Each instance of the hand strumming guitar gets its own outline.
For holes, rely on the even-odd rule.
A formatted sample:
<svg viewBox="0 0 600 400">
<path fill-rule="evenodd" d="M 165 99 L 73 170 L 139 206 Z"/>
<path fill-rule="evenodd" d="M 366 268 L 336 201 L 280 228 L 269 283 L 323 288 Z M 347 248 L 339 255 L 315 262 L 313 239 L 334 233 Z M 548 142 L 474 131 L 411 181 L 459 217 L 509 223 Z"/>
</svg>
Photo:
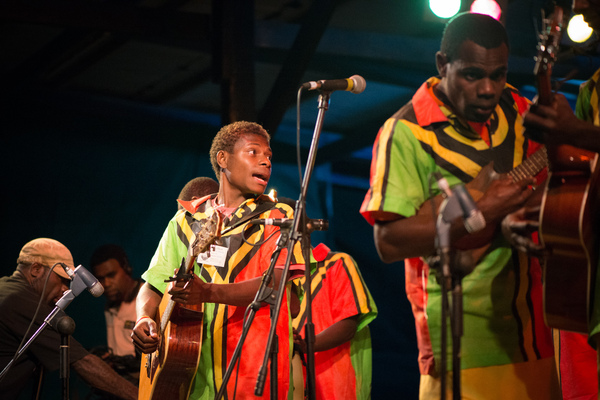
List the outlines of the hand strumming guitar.
<svg viewBox="0 0 600 400">
<path fill-rule="evenodd" d="M 154 319 L 156 316 L 158 308 L 162 298 L 147 282 L 139 289 L 136 306 L 138 315 L 141 315 L 133 329 L 131 336 L 134 344 L 139 350 L 146 354 L 154 352 L 158 348 L 159 342 L 159 330 L 157 324 Z"/>
<path fill-rule="evenodd" d="M 537 257 L 541 257 L 545 256 L 545 251 L 544 246 L 534 241 L 532 237 L 533 233 L 538 231 L 539 227 L 539 218 L 540 206 L 534 206 L 532 207 L 524 207 L 506 216 L 502 222 L 502 232 L 506 239 L 518 250 Z"/>
</svg>

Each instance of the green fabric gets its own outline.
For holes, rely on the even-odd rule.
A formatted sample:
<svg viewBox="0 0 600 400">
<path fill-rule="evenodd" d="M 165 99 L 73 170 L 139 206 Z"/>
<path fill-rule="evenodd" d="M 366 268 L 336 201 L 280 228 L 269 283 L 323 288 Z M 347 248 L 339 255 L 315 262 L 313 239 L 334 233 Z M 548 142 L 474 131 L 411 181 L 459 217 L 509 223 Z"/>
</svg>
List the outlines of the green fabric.
<svg viewBox="0 0 600 400">
<path fill-rule="evenodd" d="M 600 79 L 600 68 L 594 74 L 588 81 L 581 86 L 576 105 L 576 113 L 577 117 L 583 120 L 594 123 L 600 120 L 600 104 L 598 104 L 599 95 L 598 90 L 598 82 Z M 600 337 L 594 337 L 600 333 L 600 289 L 600 272 L 600 259 L 596 271 L 596 279 L 594 283 L 595 290 L 593 294 L 589 333 L 590 343 L 593 347 L 597 347 L 597 342 Z M 593 93 L 595 94 L 596 102 L 591 101 Z"/>
<path fill-rule="evenodd" d="M 357 331 L 351 342 L 351 346 L 350 353 L 351 361 L 355 371 L 361 371 L 361 374 L 355 374 L 356 382 L 356 400 L 369 400 L 371 396 L 372 359 L 372 351 L 370 330 L 368 326 L 365 327 Z"/>
</svg>

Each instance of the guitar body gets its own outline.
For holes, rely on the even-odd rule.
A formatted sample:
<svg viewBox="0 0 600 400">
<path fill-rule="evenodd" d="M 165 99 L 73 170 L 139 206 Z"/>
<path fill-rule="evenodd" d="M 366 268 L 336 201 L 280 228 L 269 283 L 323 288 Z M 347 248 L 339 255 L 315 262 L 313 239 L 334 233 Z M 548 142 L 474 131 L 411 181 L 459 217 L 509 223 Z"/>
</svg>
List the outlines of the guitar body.
<svg viewBox="0 0 600 400">
<path fill-rule="evenodd" d="M 191 388 L 191 384 L 195 376 L 199 362 L 202 343 L 203 325 L 203 304 L 184 307 L 174 303 L 171 316 L 162 336 L 158 349 L 153 353 L 143 356 L 141 365 L 138 396 L 139 400 L 188 399 Z M 160 321 L 170 300 L 171 296 L 166 293 L 159 307 Z"/>
<path fill-rule="evenodd" d="M 592 159 L 588 158 L 588 169 L 551 172 L 549 175 L 540 213 L 540 239 L 549 252 L 549 256 L 545 259 L 544 278 L 544 312 L 547 325 L 554 328 L 585 333 L 588 333 L 588 323 L 590 315 L 590 303 L 593 296 L 596 269 L 598 264 L 598 203 L 600 187 L 598 183 L 599 168 L 598 155 L 592 153 Z"/>
</svg>

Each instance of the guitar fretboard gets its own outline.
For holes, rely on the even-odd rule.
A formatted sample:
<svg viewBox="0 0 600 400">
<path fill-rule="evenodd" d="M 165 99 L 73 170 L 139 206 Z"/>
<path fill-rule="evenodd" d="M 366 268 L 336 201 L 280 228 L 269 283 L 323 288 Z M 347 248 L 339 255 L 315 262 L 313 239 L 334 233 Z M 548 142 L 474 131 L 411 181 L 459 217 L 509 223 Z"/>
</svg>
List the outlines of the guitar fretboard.
<svg viewBox="0 0 600 400">
<path fill-rule="evenodd" d="M 525 160 L 511 171 L 507 174 L 514 180 L 512 181 L 517 181 L 532 177 L 533 177 L 538 173 L 545 167 L 548 166 L 548 159 L 547 154 L 546 147 L 543 147 L 538 150 L 530 157 Z"/>
</svg>

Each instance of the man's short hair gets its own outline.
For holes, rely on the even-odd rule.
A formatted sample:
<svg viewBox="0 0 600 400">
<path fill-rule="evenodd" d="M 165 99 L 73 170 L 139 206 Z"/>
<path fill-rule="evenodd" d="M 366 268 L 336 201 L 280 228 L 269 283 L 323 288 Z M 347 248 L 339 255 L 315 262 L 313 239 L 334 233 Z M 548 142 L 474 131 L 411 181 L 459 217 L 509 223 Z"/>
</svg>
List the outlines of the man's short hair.
<svg viewBox="0 0 600 400">
<path fill-rule="evenodd" d="M 264 128 L 259 124 L 253 122 L 243 121 L 237 121 L 222 127 L 213 139 L 210 151 L 210 160 L 217 179 L 220 180 L 220 168 L 217 161 L 217 155 L 219 151 L 225 151 L 232 154 L 235 145 L 241 136 L 245 134 L 253 134 L 265 137 L 270 142 L 270 136 Z"/>
<path fill-rule="evenodd" d="M 440 50 L 446 57 L 449 62 L 457 59 L 461 45 L 466 41 L 470 40 L 479 45 L 487 49 L 493 49 L 500 46 L 504 43 L 509 49 L 509 42 L 506 30 L 500 22 L 488 15 L 466 12 L 461 13 L 454 17 L 447 23 L 443 33 Z"/>
<path fill-rule="evenodd" d="M 196 177 L 188 182 L 182 189 L 178 197 L 179 200 L 191 201 L 194 196 L 200 198 L 210 194 L 217 193 L 219 190 L 219 183 L 213 179 L 208 177 Z M 178 208 L 181 209 L 182 207 L 178 202 Z"/>
<path fill-rule="evenodd" d="M 90 266 L 92 269 L 96 266 L 110 259 L 115 259 L 120 265 L 128 275 L 132 276 L 132 268 L 125 251 L 122 247 L 115 244 L 106 244 L 97 248 L 92 255 L 90 259 Z"/>
</svg>

